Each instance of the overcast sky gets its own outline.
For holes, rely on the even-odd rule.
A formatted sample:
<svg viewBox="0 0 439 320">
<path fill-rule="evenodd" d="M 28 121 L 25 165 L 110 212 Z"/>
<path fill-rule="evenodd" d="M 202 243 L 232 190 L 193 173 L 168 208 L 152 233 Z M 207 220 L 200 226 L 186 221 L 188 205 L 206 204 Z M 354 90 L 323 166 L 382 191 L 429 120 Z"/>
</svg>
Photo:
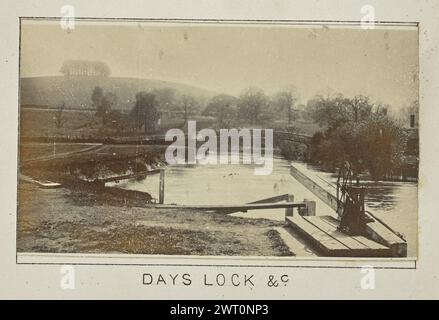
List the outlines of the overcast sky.
<svg viewBox="0 0 439 320">
<path fill-rule="evenodd" d="M 100 60 L 108 64 L 114 77 L 135 77 L 174 81 L 193 85 L 216 91 L 237 95 L 245 88 L 251 85 L 259 87 L 270 93 L 288 86 L 296 86 L 303 102 L 317 94 L 341 93 L 347 96 L 359 94 L 369 95 L 375 101 L 390 104 L 396 107 L 407 105 L 418 97 L 418 34 L 416 28 L 398 27 L 364 30 L 360 28 L 333 26 L 236 25 L 202 24 L 124 23 L 102 22 L 98 24 L 76 22 L 76 28 L 70 32 L 63 30 L 57 22 L 22 22 L 21 39 L 21 76 L 60 75 L 59 70 L 63 62 L 68 59 Z"/>
</svg>

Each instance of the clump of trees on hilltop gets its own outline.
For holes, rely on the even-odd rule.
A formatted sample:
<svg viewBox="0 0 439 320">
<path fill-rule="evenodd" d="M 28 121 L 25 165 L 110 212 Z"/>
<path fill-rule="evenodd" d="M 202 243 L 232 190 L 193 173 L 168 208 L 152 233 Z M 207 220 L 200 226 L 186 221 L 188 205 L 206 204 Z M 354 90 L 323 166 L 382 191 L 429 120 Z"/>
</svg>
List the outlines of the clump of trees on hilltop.
<svg viewBox="0 0 439 320">
<path fill-rule="evenodd" d="M 321 126 L 322 130 L 314 134 L 311 145 L 311 161 L 322 164 L 333 170 L 342 165 L 345 161 L 349 161 L 355 174 L 368 172 L 374 180 L 382 179 L 387 176 L 396 175 L 404 160 L 404 152 L 407 141 L 407 132 L 387 115 L 387 107 L 372 104 L 367 96 L 356 96 L 350 99 L 340 95 L 333 97 L 317 97 L 309 101 L 307 107 L 310 117 Z"/>
<path fill-rule="evenodd" d="M 65 76 L 100 76 L 107 77 L 112 73 L 109 67 L 106 63 L 99 61 L 77 60 L 68 60 L 63 63 L 60 72 Z"/>
</svg>

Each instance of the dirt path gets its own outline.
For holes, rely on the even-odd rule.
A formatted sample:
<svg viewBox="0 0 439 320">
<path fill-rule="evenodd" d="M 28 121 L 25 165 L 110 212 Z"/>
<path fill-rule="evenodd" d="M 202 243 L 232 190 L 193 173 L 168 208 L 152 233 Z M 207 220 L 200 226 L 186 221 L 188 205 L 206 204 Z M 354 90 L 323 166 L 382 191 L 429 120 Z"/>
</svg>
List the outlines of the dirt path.
<svg viewBox="0 0 439 320">
<path fill-rule="evenodd" d="M 19 189 L 19 209 L 17 237 L 17 251 L 22 252 L 57 252 L 80 253 L 124 253 L 196 255 L 224 255 L 273 256 L 292 255 L 272 227 L 282 226 L 283 222 L 258 219 L 249 219 L 188 210 L 173 210 L 133 207 L 115 201 L 110 204 L 97 196 L 92 194 L 72 192 L 66 189 L 42 189 L 23 182 Z"/>
</svg>

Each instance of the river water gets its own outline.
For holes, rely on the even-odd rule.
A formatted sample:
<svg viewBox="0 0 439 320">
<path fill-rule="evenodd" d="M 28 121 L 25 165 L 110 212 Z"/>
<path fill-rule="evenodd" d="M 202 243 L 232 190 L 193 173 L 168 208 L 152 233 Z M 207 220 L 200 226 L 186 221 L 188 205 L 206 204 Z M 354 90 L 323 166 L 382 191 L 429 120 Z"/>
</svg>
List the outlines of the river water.
<svg viewBox="0 0 439 320">
<path fill-rule="evenodd" d="M 172 166 L 167 168 L 165 178 L 165 203 L 171 203 L 188 205 L 217 204 L 242 204 L 282 194 L 293 194 L 296 202 L 307 199 L 316 201 L 316 209 L 317 215 L 336 215 L 334 211 L 292 177 L 289 172 L 289 162 L 281 157 L 275 157 L 272 174 L 264 176 L 258 176 L 254 174 L 254 166 L 240 164 L 216 165 Z M 364 182 L 368 187 L 366 197 L 366 208 L 394 229 L 405 235 L 408 245 L 408 256 L 413 257 L 417 256 L 417 184 L 405 182 Z M 130 180 L 118 183 L 118 187 L 134 190 L 149 192 L 153 197 L 158 198 L 159 180 L 158 174 L 141 181 Z M 302 163 L 294 162 L 295 166 L 308 173 L 312 179 L 319 180 L 326 185 L 328 190 L 332 191 L 336 176 L 326 173 Z M 255 210 L 244 213 L 236 213 L 233 215 L 251 218 L 264 218 L 278 220 L 284 220 L 284 209 L 274 209 L 270 210 Z"/>
</svg>

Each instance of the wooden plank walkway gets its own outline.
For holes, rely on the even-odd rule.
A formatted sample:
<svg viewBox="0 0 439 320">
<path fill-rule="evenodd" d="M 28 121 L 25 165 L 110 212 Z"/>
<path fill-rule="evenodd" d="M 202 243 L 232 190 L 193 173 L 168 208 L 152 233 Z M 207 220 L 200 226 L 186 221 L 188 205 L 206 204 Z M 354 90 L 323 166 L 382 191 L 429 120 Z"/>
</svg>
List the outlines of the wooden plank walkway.
<svg viewBox="0 0 439 320">
<path fill-rule="evenodd" d="M 349 248 L 340 242 L 330 236 L 310 223 L 300 215 L 295 215 L 286 217 L 287 223 L 306 240 L 318 250 L 322 255 L 329 256 L 345 256 L 349 252 Z"/>
<path fill-rule="evenodd" d="M 346 234 L 341 232 L 335 227 L 324 220 L 317 216 L 310 216 L 308 217 L 303 217 L 310 223 L 337 240 L 343 244 L 350 249 L 358 251 L 370 249 L 367 246 L 357 241 L 357 240 Z"/>
<path fill-rule="evenodd" d="M 407 245 L 406 241 L 387 225 L 370 212 L 366 211 L 367 216 L 375 221 L 367 223 L 366 228 L 366 234 L 368 239 L 372 241 L 377 242 L 391 249 L 392 256 L 397 257 L 407 257 Z M 314 194 L 321 200 L 335 211 L 337 210 L 337 199 L 334 194 L 325 189 L 321 184 L 313 180 L 293 165 L 291 165 L 290 172 L 292 176 Z"/>
<path fill-rule="evenodd" d="M 337 229 L 338 225 L 338 220 L 330 216 L 309 216 L 303 217 L 299 215 L 285 218 L 290 227 L 306 240 L 324 256 L 351 257 L 392 257 L 392 251 L 390 248 L 373 241 L 362 236 L 356 236 L 352 237 L 341 232 Z"/>
<path fill-rule="evenodd" d="M 337 229 L 339 224 L 338 221 L 330 216 L 322 217 L 316 216 L 310 217 L 303 217 L 311 223 L 334 238 L 342 243 L 350 249 L 353 256 L 390 256 L 391 253 L 389 248 L 378 243 L 368 239 L 363 236 L 350 236 L 342 232 Z M 334 219 L 331 224 L 328 220 L 330 218 Z"/>
<path fill-rule="evenodd" d="M 353 238 L 369 247 L 369 248 L 376 249 L 388 249 L 387 247 L 381 244 L 371 240 L 363 236 L 355 236 L 351 237 Z M 322 220 L 324 220 L 328 223 L 332 225 L 336 228 L 337 228 L 339 224 L 339 220 L 331 216 L 321 216 Z"/>
<path fill-rule="evenodd" d="M 313 257 L 317 255 L 314 251 L 310 250 L 310 248 L 301 242 L 287 230 L 285 228 L 281 227 L 275 227 L 272 229 L 276 230 L 284 243 L 290 250 L 295 256 L 304 257 Z"/>
</svg>

